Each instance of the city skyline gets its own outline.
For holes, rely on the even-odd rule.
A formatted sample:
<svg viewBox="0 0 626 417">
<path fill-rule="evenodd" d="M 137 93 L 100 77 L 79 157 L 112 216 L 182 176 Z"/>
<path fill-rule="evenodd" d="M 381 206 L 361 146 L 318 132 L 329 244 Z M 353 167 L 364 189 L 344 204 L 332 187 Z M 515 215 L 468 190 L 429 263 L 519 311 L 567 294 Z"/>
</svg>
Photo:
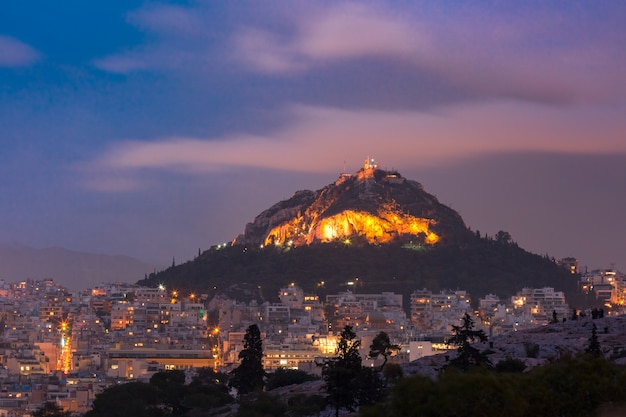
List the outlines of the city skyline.
<svg viewBox="0 0 626 417">
<path fill-rule="evenodd" d="M 35 247 L 59 246 L 85 252 L 127 255 L 163 265 L 192 259 L 199 249 L 234 239 L 257 214 L 300 189 L 317 190 L 334 181 L 342 171 L 358 171 L 367 155 L 376 159 L 382 168 L 395 168 L 460 213 L 468 227 L 492 235 L 504 229 L 526 250 L 559 258 L 573 256 L 590 268 L 626 268 L 623 237 L 626 169 L 626 56 L 624 52 L 626 7 L 616 2 L 487 2 L 462 4 L 443 2 L 239 2 L 235 3 L 111 1 L 101 5 L 72 2 L 51 6 L 45 2 L 8 5 L 0 20 L 0 174 L 4 188 L 0 202 L 0 242 L 16 241 Z"/>
</svg>

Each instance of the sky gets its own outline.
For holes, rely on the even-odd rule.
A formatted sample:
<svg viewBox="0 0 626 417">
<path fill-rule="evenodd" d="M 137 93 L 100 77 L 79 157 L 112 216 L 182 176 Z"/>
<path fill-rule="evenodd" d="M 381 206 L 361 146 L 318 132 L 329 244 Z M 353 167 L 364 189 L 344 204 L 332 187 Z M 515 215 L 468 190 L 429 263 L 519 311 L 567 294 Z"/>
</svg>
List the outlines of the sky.
<svg viewBox="0 0 626 417">
<path fill-rule="evenodd" d="M 234 239 L 259 212 L 303 189 L 317 190 L 334 181 L 343 171 L 357 172 L 366 157 L 375 158 L 381 168 L 396 169 L 460 213 L 469 227 L 491 235 L 505 229 L 522 248 L 543 255 L 578 258 L 582 267 L 626 269 L 626 24 L 626 3 L 611 0 L 437 1 L 160 1 L 110 0 L 103 2 L 33 0 L 6 2 L 0 16 L 0 242 L 18 242 L 36 247 L 59 246 L 85 252 L 127 255 L 162 265 L 193 259 L 199 250 Z"/>
</svg>

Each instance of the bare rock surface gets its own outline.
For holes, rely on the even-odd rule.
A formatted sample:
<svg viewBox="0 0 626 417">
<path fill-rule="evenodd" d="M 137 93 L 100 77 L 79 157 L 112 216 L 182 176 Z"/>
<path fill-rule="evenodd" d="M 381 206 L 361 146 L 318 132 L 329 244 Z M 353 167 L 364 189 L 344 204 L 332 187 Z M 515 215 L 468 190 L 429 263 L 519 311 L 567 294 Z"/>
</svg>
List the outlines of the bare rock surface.
<svg viewBox="0 0 626 417">
<path fill-rule="evenodd" d="M 626 316 L 614 316 L 598 319 L 592 319 L 588 317 L 581 317 L 576 320 L 572 320 L 495 336 L 487 342 L 479 345 L 479 349 L 489 352 L 488 356 L 494 365 L 503 360 L 510 358 L 521 360 L 525 363 L 527 370 L 553 362 L 566 355 L 575 355 L 584 351 L 589 346 L 593 325 L 595 324 L 597 337 L 603 356 L 617 363 L 626 363 Z M 450 359 L 455 358 L 456 352 L 453 350 L 448 352 L 419 359 L 403 366 L 404 375 L 419 374 L 434 378 Z"/>
</svg>

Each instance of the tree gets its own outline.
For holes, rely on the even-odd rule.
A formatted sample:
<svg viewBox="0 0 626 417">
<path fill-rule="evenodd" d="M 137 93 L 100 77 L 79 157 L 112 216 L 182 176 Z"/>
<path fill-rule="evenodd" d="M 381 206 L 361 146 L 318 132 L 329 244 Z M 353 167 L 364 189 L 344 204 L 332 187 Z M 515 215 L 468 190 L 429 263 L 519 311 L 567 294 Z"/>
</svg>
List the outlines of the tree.
<svg viewBox="0 0 626 417">
<path fill-rule="evenodd" d="M 381 372 L 388 361 L 388 357 L 394 353 L 400 350 L 400 345 L 392 344 L 387 333 L 382 330 L 373 340 L 370 349 L 369 356 L 373 358 L 377 358 L 379 356 L 383 356 L 384 360 L 383 364 L 380 367 Z"/>
<path fill-rule="evenodd" d="M 231 372 L 230 386 L 235 388 L 240 396 L 248 394 L 255 391 L 262 391 L 264 384 L 264 380 L 266 373 L 263 368 L 262 358 L 263 356 L 263 349 L 260 331 L 257 325 L 253 324 L 248 327 L 244 339 L 244 349 L 240 352 L 238 356 L 241 360 L 241 364 Z"/>
<path fill-rule="evenodd" d="M 499 231 L 498 231 L 495 237 L 496 242 L 500 244 L 507 245 L 513 244 L 512 243 L 512 238 L 510 234 L 510 233 L 501 230 Z"/>
<path fill-rule="evenodd" d="M 63 408 L 53 402 L 45 402 L 43 406 L 32 413 L 32 417 L 70 417 L 71 412 L 67 411 L 63 411 Z"/>
<path fill-rule="evenodd" d="M 255 399 L 242 399 L 240 406 L 235 416 L 240 417 L 286 417 L 287 407 L 279 397 L 263 392 L 261 392 Z"/>
<path fill-rule="evenodd" d="M 160 405 L 162 404 L 158 388 L 150 384 L 139 382 L 131 382 L 125 384 L 115 385 L 111 386 L 101 393 L 97 394 L 91 410 L 86 413 L 84 417 L 160 417 L 166 414 Z"/>
<path fill-rule="evenodd" d="M 157 372 L 151 377 L 149 383 L 158 388 L 161 393 L 161 398 L 164 404 L 172 408 L 172 415 L 180 415 L 189 409 L 183 406 L 182 403 L 187 393 L 187 388 L 185 385 L 185 373 L 180 370 L 169 370 L 167 371 Z"/>
<path fill-rule="evenodd" d="M 301 370 L 279 368 L 268 375 L 266 389 L 270 390 L 281 387 L 296 384 L 301 384 L 310 381 L 317 380 L 320 378 Z"/>
<path fill-rule="evenodd" d="M 217 383 L 218 384 L 227 384 L 228 380 L 228 375 L 218 371 L 210 367 L 202 367 L 196 369 L 196 375 L 192 378 L 191 385 L 196 384 L 212 385 Z"/>
<path fill-rule="evenodd" d="M 526 364 L 522 360 L 509 357 L 505 358 L 507 359 L 502 360 L 495 365 L 496 372 L 522 373 L 526 368 Z"/>
<path fill-rule="evenodd" d="M 352 326 L 345 326 L 340 335 L 340 339 L 338 345 L 338 356 L 327 360 L 323 365 L 322 375 L 325 382 L 328 402 L 335 408 L 335 415 L 338 417 L 340 408 L 345 408 L 350 411 L 354 411 L 357 404 L 359 388 L 355 382 L 361 370 L 361 365 L 362 361 L 358 351 L 361 343 L 356 337 L 356 333 L 353 331 Z"/>
<path fill-rule="evenodd" d="M 532 416 L 560 416 L 583 417 L 597 415 L 601 405 L 613 402 L 621 403 L 626 394 L 626 376 L 620 366 L 610 362 L 602 357 L 598 358 L 583 355 L 578 357 L 572 357 L 564 356 L 557 362 L 544 366 L 538 367 L 527 373 L 521 374 L 524 379 L 524 389 L 518 391 L 526 397 L 529 407 L 525 415 Z"/>
<path fill-rule="evenodd" d="M 384 368 L 383 373 L 386 382 L 394 382 L 398 380 L 403 377 L 403 372 L 402 368 L 399 364 L 395 363 L 390 363 Z"/>
<path fill-rule="evenodd" d="M 559 322 L 556 310 L 553 310 L 552 315 L 551 323 L 554 324 L 559 323 Z"/>
<path fill-rule="evenodd" d="M 225 382 L 228 378 L 228 376 L 209 367 L 197 368 L 196 374 L 187 388 L 187 395 L 185 396 L 184 405 L 191 408 L 208 409 L 221 406 L 232 403 L 234 400 L 229 393 L 229 389 Z"/>
<path fill-rule="evenodd" d="M 315 414 L 319 415 L 320 412 L 323 411 L 326 405 L 326 399 L 322 396 L 315 394 L 311 395 L 301 394 L 297 394 L 287 400 L 288 409 L 287 411 L 289 416 L 294 417 L 303 417 L 310 416 Z"/>
<path fill-rule="evenodd" d="M 380 371 L 376 369 L 368 367 L 362 367 L 358 373 L 354 381 L 354 384 L 357 390 L 357 401 L 359 406 L 364 406 L 377 404 L 378 402 L 382 401 L 386 393 L 386 388 L 380 376 Z"/>
<path fill-rule="evenodd" d="M 599 357 L 603 355 L 601 351 L 600 346 L 597 335 L 597 328 L 595 324 L 595 322 L 592 327 L 592 333 L 590 338 L 588 347 L 585 350 L 585 352 L 595 357 Z"/>
<path fill-rule="evenodd" d="M 490 365 L 490 361 L 486 356 L 471 344 L 476 341 L 483 342 L 487 342 L 487 337 L 483 330 L 474 330 L 474 324 L 472 319 L 466 312 L 462 319 L 463 323 L 461 326 L 453 325 L 452 330 L 453 335 L 446 340 L 446 344 L 457 346 L 457 356 L 451 361 L 451 365 L 465 371 L 472 365 L 482 365 L 480 364 Z"/>
</svg>

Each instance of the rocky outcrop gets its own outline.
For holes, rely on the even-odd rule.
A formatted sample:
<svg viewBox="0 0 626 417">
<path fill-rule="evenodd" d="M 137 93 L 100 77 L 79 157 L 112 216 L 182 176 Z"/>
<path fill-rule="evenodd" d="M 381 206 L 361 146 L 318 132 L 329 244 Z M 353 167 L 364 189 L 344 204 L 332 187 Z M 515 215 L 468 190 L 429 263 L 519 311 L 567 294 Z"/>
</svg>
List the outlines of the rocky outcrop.
<svg viewBox="0 0 626 417">
<path fill-rule="evenodd" d="M 626 315 L 599 319 L 593 319 L 586 317 L 549 325 L 495 336 L 485 343 L 476 345 L 481 350 L 489 352 L 488 357 L 493 365 L 508 358 L 518 359 L 524 362 L 527 370 L 553 362 L 567 355 L 574 356 L 585 351 L 589 344 L 594 324 L 597 329 L 597 336 L 601 351 L 603 356 L 619 364 L 626 365 Z M 435 378 L 451 359 L 457 354 L 454 350 L 448 353 L 424 357 L 403 366 L 404 375 L 419 374 Z"/>
<path fill-rule="evenodd" d="M 288 200 L 281 201 L 263 212 L 245 227 L 244 233 L 236 238 L 233 243 L 247 245 L 307 245 L 355 238 L 360 241 L 375 244 L 388 243 L 405 239 L 428 245 L 432 245 L 458 240 L 469 233 L 458 213 L 441 203 L 432 195 L 426 192 L 418 182 L 407 180 L 398 173 L 371 168 L 365 168 L 352 175 L 343 174 L 337 181 L 317 191 L 298 191 Z"/>
</svg>

